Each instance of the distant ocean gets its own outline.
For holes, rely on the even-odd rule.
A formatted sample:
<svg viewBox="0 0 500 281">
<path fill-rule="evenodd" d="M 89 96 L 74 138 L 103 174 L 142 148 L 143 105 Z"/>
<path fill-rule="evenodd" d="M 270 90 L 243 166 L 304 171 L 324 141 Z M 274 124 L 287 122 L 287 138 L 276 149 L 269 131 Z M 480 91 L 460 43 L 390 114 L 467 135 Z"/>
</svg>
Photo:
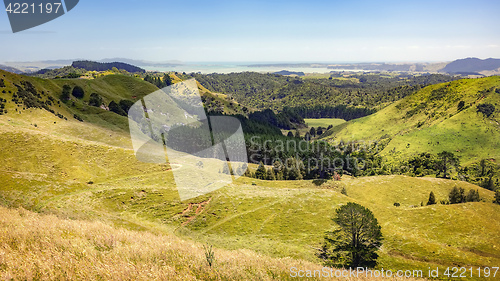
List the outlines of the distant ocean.
<svg viewBox="0 0 500 281">
<path fill-rule="evenodd" d="M 277 72 L 283 70 L 308 73 L 328 73 L 334 69 L 329 69 L 325 66 L 310 67 L 310 65 L 302 66 L 298 63 L 281 63 L 272 64 L 268 63 L 264 64 L 255 63 L 212 63 L 208 62 L 206 63 L 183 63 L 182 65 L 162 66 L 150 66 L 144 65 L 140 67 L 150 71 L 171 71 L 191 73 L 198 73 L 199 72 L 204 74 L 221 73 L 249 72 L 270 73 Z M 334 71 L 343 71 L 338 69 L 337 69 Z"/>
</svg>

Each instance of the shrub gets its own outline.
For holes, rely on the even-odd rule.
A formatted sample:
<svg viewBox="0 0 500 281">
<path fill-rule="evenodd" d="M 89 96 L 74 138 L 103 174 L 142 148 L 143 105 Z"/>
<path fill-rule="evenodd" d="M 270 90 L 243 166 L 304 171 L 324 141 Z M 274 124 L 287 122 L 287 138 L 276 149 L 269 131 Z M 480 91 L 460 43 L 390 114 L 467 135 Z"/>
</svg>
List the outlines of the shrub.
<svg viewBox="0 0 500 281">
<path fill-rule="evenodd" d="M 74 115 L 73 117 L 75 117 L 73 118 L 81 122 L 83 122 L 83 120 L 79 115 L 75 114 Z"/>
<path fill-rule="evenodd" d="M 90 96 L 89 103 L 90 106 L 100 107 L 102 105 L 103 101 L 101 96 L 96 93 L 92 93 Z"/>
<path fill-rule="evenodd" d="M 449 203 L 451 204 L 455 204 L 462 203 L 466 202 L 465 191 L 463 188 L 457 188 L 456 186 L 450 191 L 449 196 Z"/>
<path fill-rule="evenodd" d="M 438 170 L 441 175 L 442 172 L 443 178 L 448 178 L 449 172 L 453 165 L 456 169 L 459 165 L 459 160 L 457 156 L 456 156 L 451 152 L 445 151 L 443 151 L 437 154 L 438 158 L 436 162 L 435 162 L 437 170 Z"/>
<path fill-rule="evenodd" d="M 70 95 L 71 87 L 68 85 L 64 85 L 62 91 L 61 95 L 60 97 L 62 101 L 66 101 L 70 99 Z"/>
<path fill-rule="evenodd" d="M 61 77 L 62 78 L 72 78 L 72 79 L 76 78 L 80 78 L 81 75 L 73 72 L 71 73 L 70 73 Z"/>
<path fill-rule="evenodd" d="M 84 92 L 83 88 L 82 88 L 79 86 L 75 86 L 73 89 L 71 94 L 75 97 L 79 99 L 82 99 L 84 96 Z"/>
<path fill-rule="evenodd" d="M 108 106 L 109 110 L 120 115 L 125 116 L 128 114 L 115 102 L 113 101 L 112 100 Z"/>
<path fill-rule="evenodd" d="M 431 191 L 429 195 L 429 199 L 428 200 L 427 205 L 432 205 L 436 204 L 436 199 L 434 193 Z"/>
<path fill-rule="evenodd" d="M 500 189 L 496 191 L 495 194 L 495 200 L 492 202 L 498 204 L 500 205 Z"/>
<path fill-rule="evenodd" d="M 346 196 L 347 196 L 347 192 L 345 187 L 343 187 L 341 191 L 341 194 L 345 195 Z"/>
<path fill-rule="evenodd" d="M 477 112 L 481 112 L 484 116 L 488 117 L 494 113 L 495 109 L 494 105 L 486 103 L 483 104 L 481 104 L 477 105 Z"/>
<path fill-rule="evenodd" d="M 119 106 L 121 107 L 124 112 L 128 113 L 129 109 L 134 105 L 134 102 L 129 100 L 122 100 L 119 102 Z"/>
<path fill-rule="evenodd" d="M 478 190 L 475 190 L 471 189 L 467 195 L 466 197 L 466 201 L 469 202 L 479 202 L 480 200 L 480 196 Z"/>
<path fill-rule="evenodd" d="M 465 104 L 466 103 L 462 100 L 461 100 L 458 105 L 457 107 L 458 111 L 462 110 L 464 108 Z"/>
<path fill-rule="evenodd" d="M 258 167 L 255 173 L 255 177 L 258 179 L 266 179 L 267 173 L 266 169 L 263 163 L 261 162 L 260 162 Z"/>
</svg>

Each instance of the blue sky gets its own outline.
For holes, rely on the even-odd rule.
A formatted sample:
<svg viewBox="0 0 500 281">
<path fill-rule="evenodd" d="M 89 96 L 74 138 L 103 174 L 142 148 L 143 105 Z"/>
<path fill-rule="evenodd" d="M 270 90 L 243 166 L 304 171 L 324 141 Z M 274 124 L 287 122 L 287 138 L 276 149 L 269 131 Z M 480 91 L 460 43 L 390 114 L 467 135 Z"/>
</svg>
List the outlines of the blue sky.
<svg viewBox="0 0 500 281">
<path fill-rule="evenodd" d="M 343 1 L 271 1 L 212 1 L 108 0 L 102 1 L 82 0 L 75 8 L 65 15 L 41 26 L 12 35 L 6 12 L 0 10 L 0 61 L 22 61 L 83 58 L 95 60 L 105 58 L 122 57 L 158 61 L 178 60 L 185 61 L 231 61 L 280 62 L 291 61 L 318 62 L 383 61 L 444 61 L 467 57 L 500 57 L 500 1 L 363 1 L 359 0 Z"/>
</svg>

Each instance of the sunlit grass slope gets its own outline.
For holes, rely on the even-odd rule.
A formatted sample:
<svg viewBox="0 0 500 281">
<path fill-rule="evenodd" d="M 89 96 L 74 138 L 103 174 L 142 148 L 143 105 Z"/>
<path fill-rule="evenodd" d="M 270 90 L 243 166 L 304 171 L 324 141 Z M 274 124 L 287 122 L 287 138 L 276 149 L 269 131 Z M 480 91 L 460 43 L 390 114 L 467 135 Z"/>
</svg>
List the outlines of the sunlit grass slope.
<svg viewBox="0 0 500 281">
<path fill-rule="evenodd" d="M 459 181 L 398 176 L 355 178 L 344 177 L 343 181 L 264 181 L 243 177 L 226 187 L 200 197 L 185 201 L 179 200 L 172 172 L 175 166 L 142 163 L 136 160 L 127 131 L 104 123 L 61 119 L 41 109 L 31 109 L 17 113 L 13 112 L 0 116 L 0 204 L 13 208 L 22 207 L 42 213 L 54 214 L 61 218 L 98 221 L 90 223 L 74 222 L 26 213 L 21 218 L 20 211 L 1 210 L 9 220 L 0 224 L 3 229 L 16 229 L 10 232 L 2 231 L 3 241 L 26 241 L 22 247 L 0 241 L 2 256 L 0 274 L 21 276 L 17 279 L 29 279 L 22 271 L 21 263 L 24 259 L 31 273 L 47 269 L 56 280 L 75 273 L 76 268 L 93 263 L 98 266 L 81 278 L 107 278 L 105 267 L 111 272 L 122 269 L 117 276 L 129 276 L 141 279 L 143 273 L 134 271 L 147 267 L 161 276 L 171 276 L 173 268 L 182 278 L 217 279 L 216 274 L 222 274 L 220 279 L 283 279 L 287 266 L 299 260 L 320 264 L 315 255 L 325 232 L 331 229 L 334 210 L 342 204 L 352 201 L 366 206 L 374 212 L 380 223 L 385 240 L 380 252 L 380 266 L 389 269 L 426 269 L 430 266 L 495 266 L 500 264 L 500 206 L 492 204 L 493 192 Z M 420 206 L 433 190 L 438 200 L 446 198 L 448 193 L 455 185 L 467 189 L 478 189 L 484 202 L 450 205 Z M 219 262 L 227 264 L 211 272 L 204 264 L 200 245 L 178 239 L 212 243 L 221 254 Z M 168 249 L 166 241 L 172 241 L 171 248 L 180 243 L 179 255 L 173 249 L 164 269 L 159 266 L 168 258 L 160 255 L 163 244 Z M 104 251 L 95 247 L 104 240 L 117 241 L 116 246 Z M 50 268 L 49 264 L 57 265 L 57 260 L 62 263 L 61 269 Z M 347 197 L 340 192 L 344 186 L 347 191 Z M 75 245 L 64 239 L 70 237 Z M 29 252 L 40 253 L 39 257 Z"/>
<path fill-rule="evenodd" d="M 157 87 L 138 78 L 121 75 L 109 75 L 90 80 L 84 79 L 45 79 L 13 74 L 0 69 L 0 79 L 4 80 L 5 87 L 0 88 L 0 97 L 10 101 L 17 90 L 16 85 L 22 85 L 23 82 L 30 82 L 41 96 L 40 102 L 46 101 L 52 98 L 56 101 L 49 108 L 68 119 L 74 119 L 75 113 L 86 121 L 109 129 L 118 130 L 128 130 L 128 122 L 127 117 L 121 116 L 101 108 L 88 105 L 88 101 L 92 93 L 95 93 L 102 97 L 104 104 L 108 104 L 112 101 L 118 102 L 123 99 L 137 100 L 157 90 Z M 79 86 L 84 90 L 85 94 L 83 98 L 79 99 L 72 97 L 71 100 L 65 103 L 61 102 L 57 103 L 60 98 L 62 91 L 63 85 L 68 85 L 72 90 L 74 86 Z M 12 102 L 6 102 L 6 109 L 10 114 L 17 113 L 24 111 L 25 105 L 18 106 Z"/>
<path fill-rule="evenodd" d="M 266 257 L 247 250 L 230 251 L 219 249 L 214 250 L 215 262 L 210 268 L 205 259 L 205 253 L 202 244 L 182 240 L 172 235 L 161 235 L 115 228 L 99 222 L 64 220 L 54 216 L 40 215 L 21 209 L 7 209 L 0 206 L 0 279 L 6 280 L 176 280 L 290 280 L 290 267 L 321 271 L 321 266 L 308 262 L 289 258 L 277 259 Z"/>
<path fill-rule="evenodd" d="M 333 133 L 326 138 L 347 141 L 374 141 L 382 139 L 390 139 L 390 143 L 385 148 L 381 154 L 397 159 L 402 159 L 414 154 L 425 152 L 436 153 L 446 150 L 456 153 L 461 159 L 464 165 L 487 157 L 494 158 L 500 157 L 500 95 L 495 90 L 500 88 L 500 76 L 494 76 L 480 79 L 466 79 L 430 86 L 385 108 L 374 114 L 366 117 L 350 121 L 332 129 Z M 496 112 L 488 118 L 484 117 L 482 113 L 477 112 L 476 106 L 482 103 L 489 103 L 496 106 Z M 459 101 L 464 101 L 464 109 L 458 110 Z"/>
<path fill-rule="evenodd" d="M 320 126 L 324 128 L 326 128 L 331 125 L 334 127 L 344 123 L 346 122 L 345 120 L 336 118 L 322 118 L 318 119 L 304 119 L 305 123 L 310 127 L 316 127 Z"/>
<path fill-rule="evenodd" d="M 53 213 L 63 217 L 101 221 L 107 224 L 159 234 L 171 234 L 201 242 L 207 242 L 217 247 L 231 250 L 248 249 L 273 258 L 291 257 L 320 264 L 315 254 L 323 239 L 324 233 L 332 228 L 331 218 L 336 208 L 350 200 L 371 208 L 381 223 L 385 241 L 381 250 L 380 266 L 391 269 L 425 269 L 430 266 L 450 266 L 454 265 L 489 266 L 500 262 L 500 206 L 492 204 L 493 193 L 464 182 L 427 178 L 415 178 L 399 176 L 384 176 L 353 179 L 345 177 L 341 182 L 303 181 L 264 181 L 241 177 L 234 184 L 206 195 L 182 203 L 179 199 L 169 165 L 146 164 L 137 161 L 125 136 L 91 126 L 81 126 L 77 131 L 83 135 L 93 134 L 97 140 L 80 139 L 72 130 L 61 130 L 58 126 L 82 125 L 77 121 L 63 121 L 53 124 L 51 114 L 37 109 L 37 116 L 45 116 L 37 127 L 32 126 L 27 113 L 12 117 L 2 115 L 0 143 L 4 149 L 1 156 L 4 160 L 0 174 L 2 182 L 0 199 L 3 205 L 15 207 L 21 206 L 45 213 Z M 426 202 L 431 190 L 435 193 L 438 200 L 447 198 L 447 194 L 455 185 L 467 189 L 478 189 L 485 202 L 452 205 L 420 206 L 421 202 Z M 348 196 L 339 193 L 344 186 Z M 113 143 L 109 135 L 116 136 Z M 402 206 L 395 207 L 396 202 Z"/>
</svg>

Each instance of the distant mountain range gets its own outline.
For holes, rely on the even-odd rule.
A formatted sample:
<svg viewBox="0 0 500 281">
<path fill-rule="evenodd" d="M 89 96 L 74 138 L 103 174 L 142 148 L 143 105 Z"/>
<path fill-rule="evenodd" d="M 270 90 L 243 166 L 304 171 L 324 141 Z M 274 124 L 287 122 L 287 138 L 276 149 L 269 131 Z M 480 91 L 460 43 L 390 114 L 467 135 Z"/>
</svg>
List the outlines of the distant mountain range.
<svg viewBox="0 0 500 281">
<path fill-rule="evenodd" d="M 499 71 L 500 67 L 500 59 L 496 59 L 490 58 L 482 60 L 477 58 L 468 58 L 456 60 L 446 65 L 440 72 L 455 73 L 479 73 L 487 71 Z"/>
<path fill-rule="evenodd" d="M 357 71 L 377 71 L 400 72 L 416 72 L 443 73 L 469 75 L 482 75 L 487 76 L 500 74 L 500 59 L 495 59 L 491 58 L 482 60 L 477 58 L 468 58 L 464 59 L 459 59 L 451 62 L 429 63 L 393 63 L 377 62 L 355 63 L 340 63 L 336 64 L 320 63 L 292 63 L 288 64 L 284 63 L 274 64 L 264 64 L 254 65 L 252 66 L 273 67 L 279 67 L 292 69 L 297 67 L 328 68 L 333 72 L 354 70 Z M 286 71 L 284 70 L 276 73 L 280 74 L 289 72 L 293 75 L 293 71 Z M 290 74 L 282 74 L 286 75 Z"/>
<path fill-rule="evenodd" d="M 24 72 L 16 68 L 0 64 L 0 69 L 3 70 L 13 73 L 18 74 L 22 73 Z"/>
<path fill-rule="evenodd" d="M 328 69 L 356 70 L 379 71 L 390 71 L 411 72 L 423 72 L 427 71 L 426 67 L 427 63 L 400 63 L 402 64 L 396 63 L 359 63 L 355 64 L 344 64 L 332 65 L 328 66 Z"/>
<path fill-rule="evenodd" d="M 255 67 L 279 67 L 286 70 L 276 72 L 277 74 L 288 75 L 297 75 L 302 76 L 303 72 L 294 71 L 294 68 L 300 67 L 321 68 L 327 68 L 334 72 L 354 70 L 359 71 L 378 71 L 401 72 L 417 72 L 440 73 L 445 73 L 467 75 L 482 75 L 486 76 L 495 75 L 500 75 L 500 59 L 489 58 L 485 59 L 474 58 L 459 59 L 451 62 L 431 63 L 391 63 L 377 62 L 355 63 L 290 63 L 268 64 L 260 64 L 248 65 Z M 42 69 L 55 69 L 71 65 L 75 61 L 84 61 L 81 59 L 75 60 L 52 60 L 25 62 L 7 62 L 0 64 L 0 68 L 13 73 L 36 72 Z M 107 58 L 98 61 L 95 63 L 113 63 L 118 62 L 144 69 L 150 69 L 154 67 L 166 68 L 184 65 L 182 61 L 172 61 L 158 62 L 120 58 Z"/>
<path fill-rule="evenodd" d="M 65 66 L 70 66 L 75 61 L 85 61 L 85 59 L 79 58 L 69 60 L 65 59 L 57 60 L 29 61 L 19 62 L 3 62 L 3 64 L 0 64 L 0 69 L 2 69 L 14 73 L 28 73 L 35 72 L 39 71 L 43 69 L 54 69 L 61 68 Z M 106 58 L 95 62 L 105 63 L 120 62 L 144 68 L 153 67 L 166 68 L 176 66 L 183 65 L 184 63 L 180 61 L 175 61 L 155 62 L 143 60 L 136 60 L 124 58 Z"/>
</svg>

